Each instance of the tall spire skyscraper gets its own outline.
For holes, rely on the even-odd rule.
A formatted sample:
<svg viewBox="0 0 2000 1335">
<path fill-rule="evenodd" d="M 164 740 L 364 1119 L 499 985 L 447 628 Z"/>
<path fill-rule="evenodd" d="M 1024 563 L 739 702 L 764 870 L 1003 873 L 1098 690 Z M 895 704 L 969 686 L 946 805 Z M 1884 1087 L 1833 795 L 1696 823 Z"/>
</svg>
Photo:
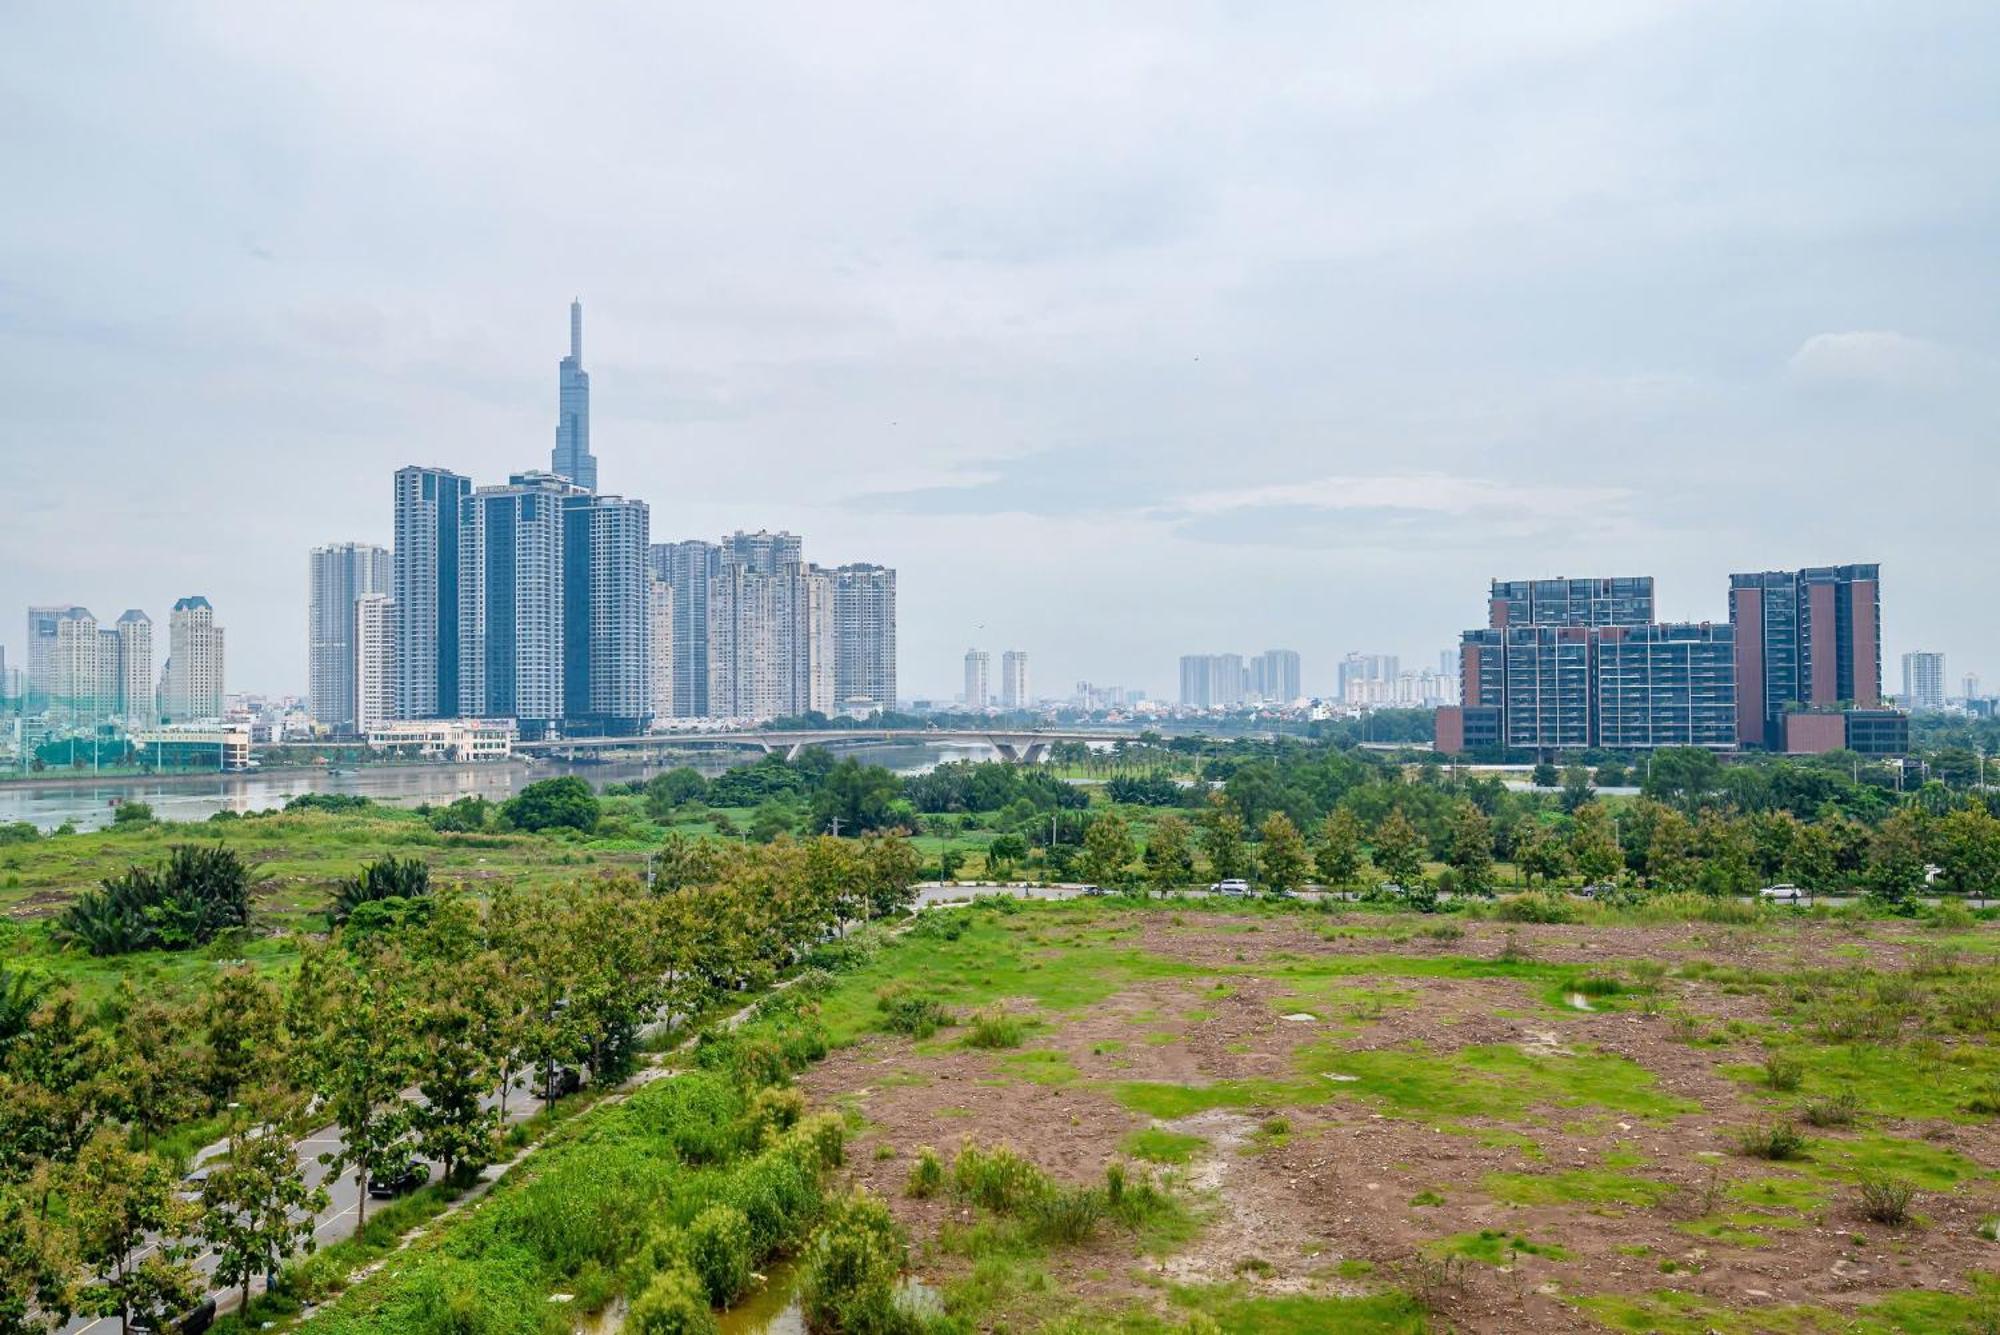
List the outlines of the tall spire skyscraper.
<svg viewBox="0 0 2000 1335">
<path fill-rule="evenodd" d="M 559 417 L 552 457 L 552 472 L 592 491 L 597 490 L 597 462 L 590 452 L 589 429 L 589 377 L 582 365 L 582 316 L 580 300 L 573 300 L 570 310 L 570 352 L 559 364 Z"/>
</svg>

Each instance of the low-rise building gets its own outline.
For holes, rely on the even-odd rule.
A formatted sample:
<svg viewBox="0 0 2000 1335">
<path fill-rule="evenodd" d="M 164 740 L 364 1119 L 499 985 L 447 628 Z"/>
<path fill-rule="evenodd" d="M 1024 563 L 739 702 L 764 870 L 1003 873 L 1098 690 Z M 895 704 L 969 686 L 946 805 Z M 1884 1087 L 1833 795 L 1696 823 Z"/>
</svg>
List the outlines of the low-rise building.
<svg viewBox="0 0 2000 1335">
<path fill-rule="evenodd" d="M 366 735 L 367 743 L 374 750 L 393 750 L 419 758 L 471 762 L 509 759 L 518 731 L 516 721 L 509 719 L 427 719 L 384 721 L 370 728 Z"/>
</svg>

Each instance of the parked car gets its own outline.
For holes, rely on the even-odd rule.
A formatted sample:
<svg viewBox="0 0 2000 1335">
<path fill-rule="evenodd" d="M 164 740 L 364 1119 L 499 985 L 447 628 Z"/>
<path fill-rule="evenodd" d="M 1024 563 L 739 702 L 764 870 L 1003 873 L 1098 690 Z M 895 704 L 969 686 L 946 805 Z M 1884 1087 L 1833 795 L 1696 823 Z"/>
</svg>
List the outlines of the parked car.
<svg viewBox="0 0 2000 1335">
<path fill-rule="evenodd" d="M 1795 904 L 1801 902 L 1806 896 L 1804 891 L 1796 885 L 1782 883 L 1764 887 L 1758 893 L 1766 901 Z"/>
<path fill-rule="evenodd" d="M 1231 897 L 1247 897 L 1250 893 L 1250 888 L 1247 882 L 1241 879 L 1233 878 L 1227 878 L 1212 884 L 1210 888 L 1212 892 Z"/>
<path fill-rule="evenodd" d="M 429 1181 L 431 1174 L 429 1166 L 411 1157 L 401 1164 L 390 1168 L 370 1179 L 368 1193 L 372 1199 L 390 1199 L 407 1194 L 420 1188 Z"/>
<path fill-rule="evenodd" d="M 1583 885 L 1577 893 L 1581 896 L 1588 899 L 1598 899 L 1615 892 L 1618 886 L 1613 882 L 1594 882 Z"/>
<path fill-rule="evenodd" d="M 566 1097 L 582 1089 L 583 1077 L 581 1072 L 574 1067 L 557 1067 L 552 1071 L 545 1074 L 543 1097 Z"/>
<path fill-rule="evenodd" d="M 1080 887 L 1081 893 L 1087 896 L 1101 896 L 1106 894 L 1107 892 L 1102 886 L 1094 884 L 1085 884 Z"/>
</svg>

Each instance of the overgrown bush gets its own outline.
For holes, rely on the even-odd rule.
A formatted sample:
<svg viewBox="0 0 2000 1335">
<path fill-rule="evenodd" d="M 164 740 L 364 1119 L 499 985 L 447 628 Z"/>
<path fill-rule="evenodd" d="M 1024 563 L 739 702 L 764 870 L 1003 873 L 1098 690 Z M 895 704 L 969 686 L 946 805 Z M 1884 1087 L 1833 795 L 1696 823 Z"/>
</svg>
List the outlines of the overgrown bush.
<svg viewBox="0 0 2000 1335">
<path fill-rule="evenodd" d="M 800 1299 L 807 1328 L 815 1332 L 838 1332 L 842 1335 L 897 1335 L 918 1329 L 920 1322 L 897 1307 L 896 1287 L 908 1255 L 902 1236 L 881 1201 L 855 1193 L 836 1202 L 813 1237 L 805 1257 Z"/>
<path fill-rule="evenodd" d="M 428 897 L 431 891 L 429 865 L 417 857 L 402 859 L 389 855 L 370 863 L 354 878 L 339 885 L 327 913 L 329 924 L 336 925 L 346 922 L 360 905 L 393 901 L 410 902 Z"/>
<path fill-rule="evenodd" d="M 627 1315 L 625 1328 L 637 1335 L 712 1335 L 718 1328 L 701 1280 L 686 1267 L 673 1266 L 658 1271 L 631 1305 Z M 455 1324 L 430 1327 L 440 1331 L 481 1331 L 487 1327 Z"/>
<path fill-rule="evenodd" d="M 1023 1021 L 1004 1011 L 995 1009 L 980 1013 L 974 1020 L 964 1041 L 968 1046 L 984 1049 L 1011 1049 L 1021 1045 L 1024 1029 Z"/>
<path fill-rule="evenodd" d="M 1810 1142 L 1792 1122 L 1781 1119 L 1766 1125 L 1748 1128 L 1738 1134 L 1739 1151 L 1748 1156 L 1775 1161 L 1784 1161 L 1802 1157 Z"/>
<path fill-rule="evenodd" d="M 1896 1174 L 1881 1172 L 1863 1172 L 1858 1176 L 1857 1186 L 1861 1213 L 1870 1220 L 1887 1225 L 1899 1226 L 1909 1221 L 1909 1208 L 1916 1191 L 1915 1182 Z"/>
<path fill-rule="evenodd" d="M 905 1187 L 905 1194 L 912 1198 L 926 1199 L 934 1196 L 943 1189 L 945 1182 L 945 1170 L 941 1159 L 936 1149 L 930 1146 L 921 1146 L 918 1151 L 916 1162 L 912 1165 Z"/>
<path fill-rule="evenodd" d="M 1766 1084 L 1770 1089 L 1780 1092 L 1795 1092 L 1802 1084 L 1805 1072 L 1804 1063 L 1796 1057 L 1784 1053 L 1772 1052 L 1765 1057 L 1762 1067 Z"/>
<path fill-rule="evenodd" d="M 1855 1121 L 1859 1111 L 1858 1100 L 1852 1091 L 1844 1090 L 1832 1095 L 1807 1099 L 1802 1106 L 1801 1114 L 1809 1125 L 1819 1128 L 1843 1127 L 1850 1125 Z"/>
<path fill-rule="evenodd" d="M 170 848 L 168 860 L 155 869 L 134 865 L 118 876 L 102 881 L 100 890 L 87 890 L 57 918 L 53 933 L 61 940 L 81 945 L 93 956 L 109 956 L 144 950 L 186 950 L 209 943 L 224 931 L 247 925 L 249 914 L 249 876 L 243 861 L 231 848 L 177 845 Z"/>
<path fill-rule="evenodd" d="M 890 1031 L 921 1040 L 934 1036 L 940 1028 L 956 1025 L 957 1020 L 952 1012 L 934 998 L 900 985 L 882 991 L 877 998 L 877 1008 L 882 1017 L 883 1026 Z"/>
<path fill-rule="evenodd" d="M 1025 1213 L 1033 1235 L 1043 1242 L 1057 1244 L 1076 1244 L 1088 1239 L 1106 1212 L 1107 1201 L 1104 1193 L 1094 1188 L 1078 1187 L 1059 1187 L 1051 1185 L 1027 1202 Z"/>
<path fill-rule="evenodd" d="M 714 1205 L 700 1212 L 686 1227 L 684 1249 L 689 1267 L 700 1282 L 711 1305 L 726 1309 L 749 1288 L 753 1263 L 749 1222 L 741 1210 L 729 1205 Z"/>
<path fill-rule="evenodd" d="M 1494 917 L 1499 921 L 1542 924 L 1559 924 L 1575 922 L 1577 915 L 1576 905 L 1568 896 L 1550 892 L 1537 892 L 1506 897 L 1498 902 L 1494 910 Z"/>
<path fill-rule="evenodd" d="M 1014 1213 L 1048 1189 L 1048 1179 L 1039 1167 L 1005 1145 L 986 1151 L 969 1142 L 962 1146 L 953 1163 L 952 1182 L 954 1192 L 965 1199 L 1000 1213 Z"/>
</svg>

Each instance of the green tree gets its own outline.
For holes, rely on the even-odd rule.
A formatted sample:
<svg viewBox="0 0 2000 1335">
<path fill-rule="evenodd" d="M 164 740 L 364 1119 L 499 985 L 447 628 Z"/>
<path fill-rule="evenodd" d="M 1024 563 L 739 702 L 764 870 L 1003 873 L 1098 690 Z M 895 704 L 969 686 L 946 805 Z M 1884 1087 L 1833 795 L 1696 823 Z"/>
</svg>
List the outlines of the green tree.
<svg viewBox="0 0 2000 1335">
<path fill-rule="evenodd" d="M 1193 831 L 1188 822 L 1179 815 L 1170 813 L 1160 818 L 1153 827 L 1147 841 L 1144 858 L 1147 883 L 1153 889 L 1164 896 L 1192 879 L 1194 870 Z"/>
<path fill-rule="evenodd" d="M 1531 774 L 1531 782 L 1534 787 L 1541 789 L 1554 789 L 1560 781 L 1560 774 L 1556 766 L 1551 761 L 1543 760 L 1534 765 Z"/>
<path fill-rule="evenodd" d="M 1675 806 L 1690 813 L 1721 785 L 1722 763 L 1712 751 L 1695 747 L 1666 747 L 1652 752 L 1641 791 L 1646 797 Z"/>
<path fill-rule="evenodd" d="M 1294 890 L 1305 883 L 1309 866 L 1308 850 L 1303 838 L 1288 816 L 1282 811 L 1273 811 L 1264 821 L 1260 829 L 1259 864 L 1263 883 L 1271 892 L 1284 893 Z"/>
<path fill-rule="evenodd" d="M 1422 837 L 1399 808 L 1392 808 L 1375 829 L 1371 860 L 1391 881 L 1401 885 L 1407 892 L 1424 880 L 1425 847 Z"/>
<path fill-rule="evenodd" d="M 709 789 L 708 780 L 691 767 L 680 766 L 654 776 L 645 784 L 645 804 L 648 817 L 657 823 L 667 823 L 678 808 L 690 801 L 705 800 Z"/>
<path fill-rule="evenodd" d="M 1840 847 L 1834 831 L 1826 823 L 1812 822 L 1801 826 L 1789 846 L 1784 871 L 1790 880 L 1814 897 L 1835 892 L 1843 882 L 1840 867 Z"/>
<path fill-rule="evenodd" d="M 1702 812 L 1695 828 L 1694 848 L 1697 861 L 1694 882 L 1697 889 L 1712 896 L 1750 893 L 1756 886 L 1753 858 L 1754 848 L 1750 832 L 1745 821 L 1711 809 Z"/>
<path fill-rule="evenodd" d="M 1552 885 L 1569 872 L 1572 865 L 1569 849 L 1547 826 L 1532 818 L 1522 823 L 1515 836 L 1514 860 L 1530 888 L 1538 878 Z"/>
<path fill-rule="evenodd" d="M 76 1310 L 76 1278 L 78 1267 L 73 1234 L 60 1223 L 41 1217 L 25 1197 L 0 1186 L 0 1335 L 38 1335 L 62 1327 Z M 4 1082 L 0 1082 L 0 1094 L 4 1094 Z"/>
<path fill-rule="evenodd" d="M 323 948 L 309 948 L 302 957 L 291 1000 L 291 1030 L 299 1036 L 298 1083 L 319 1095 L 343 1138 L 340 1150 L 321 1156 L 332 1175 L 353 1169 L 358 1192 L 357 1222 L 364 1225 L 369 1182 L 404 1157 L 399 1144 L 410 1127 L 410 1111 L 401 1094 L 411 1075 L 411 1008 L 400 957 L 390 948 L 374 947 L 369 960 L 358 963 L 343 953 Z"/>
<path fill-rule="evenodd" d="M 916 898 L 916 887 L 922 875 L 922 859 L 911 841 L 898 832 L 871 834 L 862 840 L 860 851 L 861 887 L 870 915 L 879 917 L 908 912 Z"/>
<path fill-rule="evenodd" d="M 1610 811 L 1602 802 L 1593 801 L 1580 806 L 1574 814 L 1569 850 L 1571 862 L 1587 884 L 1601 885 L 1614 882 L 1624 868 L 1624 856 Z"/>
<path fill-rule="evenodd" d="M 123 1330 L 135 1315 L 157 1330 L 163 1318 L 191 1306 L 199 1297 L 201 1284 L 188 1261 L 191 1249 L 184 1240 L 200 1212 L 178 1194 L 179 1182 L 170 1165 L 146 1153 L 127 1150 L 122 1135 L 108 1128 L 98 1132 L 59 1175 L 79 1258 L 95 1278 L 84 1286 L 81 1307 L 99 1316 L 118 1316 Z"/>
<path fill-rule="evenodd" d="M 1106 811 L 1093 820 L 1085 832 L 1082 871 L 1087 881 L 1107 886 L 1117 886 L 1124 882 L 1127 868 L 1137 852 L 1129 827 L 1124 818 L 1114 811 Z"/>
<path fill-rule="evenodd" d="M 1226 801 L 1218 800 L 1204 819 L 1201 837 L 1202 848 L 1217 881 L 1240 878 L 1245 870 L 1244 829 L 1242 818 Z"/>
<path fill-rule="evenodd" d="M 1561 776 L 1561 804 L 1565 812 L 1573 812 L 1584 803 L 1590 800 L 1592 795 L 1590 770 L 1579 764 L 1573 764 L 1563 769 Z"/>
<path fill-rule="evenodd" d="M 817 831 L 855 835 L 885 828 L 893 824 L 894 806 L 902 792 L 900 781 L 890 770 L 878 765 L 864 765 L 850 756 L 832 767 L 814 794 L 811 809 L 811 825 Z"/>
<path fill-rule="evenodd" d="M 1926 868 L 1922 819 L 1917 808 L 1906 806 L 1897 810 L 1877 827 L 1869 844 L 1866 878 L 1869 897 L 1898 911 L 1907 911 L 1923 887 Z"/>
<path fill-rule="evenodd" d="M 989 869 L 997 876 L 1009 875 L 1018 863 L 1026 859 L 1028 851 L 1026 839 L 1017 833 L 1003 833 L 995 836 L 986 847 L 986 856 Z"/>
<path fill-rule="evenodd" d="M 601 804 L 585 781 L 572 775 L 532 782 L 501 806 L 502 818 L 514 829 L 533 832 L 556 828 L 570 828 L 585 832 L 595 829 L 601 814 Z"/>
<path fill-rule="evenodd" d="M 1937 841 L 1938 861 L 1944 886 L 1963 897 L 1978 897 L 1982 903 L 2000 886 L 2000 821 L 1982 805 L 1969 805 L 1950 812 L 1939 824 Z"/>
<path fill-rule="evenodd" d="M 1362 830 L 1359 820 L 1352 811 L 1339 806 L 1327 815 L 1320 829 L 1320 840 L 1314 855 L 1318 876 L 1325 884 L 1343 888 L 1353 883 L 1359 874 L 1362 851 Z"/>
<path fill-rule="evenodd" d="M 242 1305 L 247 1308 L 252 1280 L 260 1274 L 275 1274 L 280 1264 L 300 1249 L 308 1253 L 315 1249 L 316 1214 L 327 1207 L 328 1197 L 325 1189 L 308 1187 L 292 1144 L 277 1126 L 263 1125 L 235 1131 L 230 1137 L 228 1159 L 215 1168 L 203 1184 L 200 1236 L 216 1256 L 216 1277 L 224 1284 L 240 1284 Z"/>
<path fill-rule="evenodd" d="M 1484 813 L 1470 801 L 1461 801 L 1454 812 L 1450 829 L 1450 864 L 1456 874 L 1457 887 L 1460 894 L 1490 897 L 1494 891 L 1492 826 Z"/>
</svg>

